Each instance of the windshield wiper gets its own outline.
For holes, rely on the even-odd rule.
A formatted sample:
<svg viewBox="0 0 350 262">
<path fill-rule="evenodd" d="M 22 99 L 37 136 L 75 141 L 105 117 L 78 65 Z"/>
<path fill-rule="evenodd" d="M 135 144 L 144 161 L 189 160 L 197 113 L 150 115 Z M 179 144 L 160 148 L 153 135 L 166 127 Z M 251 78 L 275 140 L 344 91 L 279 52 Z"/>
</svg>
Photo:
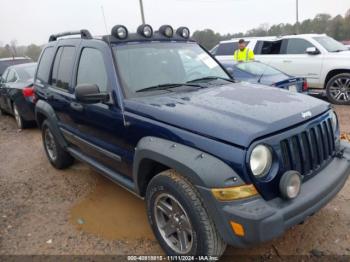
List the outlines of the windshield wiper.
<svg viewBox="0 0 350 262">
<path fill-rule="evenodd" d="M 203 88 L 203 86 L 194 84 L 182 83 L 166 83 L 168 84 L 163 84 L 152 86 L 135 91 L 138 92 L 143 92 L 157 90 L 164 90 L 172 88 L 174 88 L 182 86 L 187 86 Z"/>
<path fill-rule="evenodd" d="M 232 79 L 220 77 L 210 76 L 208 77 L 204 77 L 188 81 L 187 83 L 199 82 L 201 81 L 210 80 L 208 81 L 213 80 L 220 80 L 218 79 L 228 81 L 234 83 L 236 82 Z"/>
<path fill-rule="evenodd" d="M 346 51 L 348 50 L 338 49 L 331 52 L 341 52 Z"/>
</svg>

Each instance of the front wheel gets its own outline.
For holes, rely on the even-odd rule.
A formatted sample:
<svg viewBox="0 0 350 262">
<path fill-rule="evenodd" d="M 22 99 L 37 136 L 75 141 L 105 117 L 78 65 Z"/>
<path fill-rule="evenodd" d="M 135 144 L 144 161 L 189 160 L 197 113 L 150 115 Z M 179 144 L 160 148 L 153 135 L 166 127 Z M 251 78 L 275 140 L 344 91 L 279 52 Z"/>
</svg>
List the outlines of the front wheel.
<svg viewBox="0 0 350 262">
<path fill-rule="evenodd" d="M 226 243 L 220 237 L 212 220 L 209 216 L 201 198 L 197 190 L 189 181 L 173 170 L 167 170 L 152 178 L 147 188 L 146 198 L 148 218 L 154 233 L 163 249 L 167 255 L 176 256 L 194 256 L 205 255 L 218 257 L 222 255 L 226 247 Z"/>
<path fill-rule="evenodd" d="M 344 73 L 336 75 L 329 80 L 327 84 L 326 89 L 327 96 L 330 102 L 334 104 L 345 105 L 349 105 L 350 103 L 350 73 Z"/>
</svg>

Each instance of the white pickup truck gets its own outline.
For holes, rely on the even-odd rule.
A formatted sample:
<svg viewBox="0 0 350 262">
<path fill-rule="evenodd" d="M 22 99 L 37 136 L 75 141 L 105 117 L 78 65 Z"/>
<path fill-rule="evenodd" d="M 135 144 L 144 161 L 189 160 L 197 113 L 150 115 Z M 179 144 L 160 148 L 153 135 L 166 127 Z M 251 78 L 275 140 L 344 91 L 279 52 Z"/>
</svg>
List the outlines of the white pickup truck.
<svg viewBox="0 0 350 262">
<path fill-rule="evenodd" d="M 263 37 L 245 38 L 249 48 L 255 51 L 255 59 L 275 67 L 288 74 L 298 77 L 306 77 L 309 84 L 309 93 L 320 94 L 325 94 L 332 103 L 339 104 L 350 104 L 350 51 L 346 46 L 326 35 L 322 34 L 306 34 L 302 35 L 294 35 L 279 37 Z M 210 51 L 220 61 L 225 61 L 233 59 L 233 53 L 238 47 L 238 38 L 226 41 L 222 41 Z"/>
</svg>

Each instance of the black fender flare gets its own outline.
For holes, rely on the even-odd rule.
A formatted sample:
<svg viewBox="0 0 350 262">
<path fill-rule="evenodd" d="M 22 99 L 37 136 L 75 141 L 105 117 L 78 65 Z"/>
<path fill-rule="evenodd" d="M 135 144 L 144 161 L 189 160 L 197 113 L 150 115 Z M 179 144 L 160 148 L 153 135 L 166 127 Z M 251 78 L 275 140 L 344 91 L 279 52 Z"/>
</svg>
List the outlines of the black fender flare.
<svg viewBox="0 0 350 262">
<path fill-rule="evenodd" d="M 38 115 L 41 114 L 45 116 L 46 120 L 48 120 L 52 129 L 53 130 L 51 130 L 61 146 L 65 149 L 67 147 L 67 143 L 59 129 L 58 124 L 58 118 L 54 110 L 50 104 L 45 101 L 41 100 L 38 100 L 35 106 L 35 115 L 36 121 L 39 127 L 41 127 L 39 120 Z"/>
<path fill-rule="evenodd" d="M 229 166 L 221 160 L 209 154 L 188 146 L 160 138 L 147 136 L 143 138 L 139 141 L 135 150 L 133 165 L 133 179 L 137 193 L 141 195 L 142 188 L 139 182 L 143 175 L 143 171 L 140 167 L 141 162 L 145 159 L 155 161 L 177 171 L 190 181 L 193 185 L 208 188 L 218 188 L 232 186 L 239 186 L 245 184 L 238 174 Z"/>
</svg>

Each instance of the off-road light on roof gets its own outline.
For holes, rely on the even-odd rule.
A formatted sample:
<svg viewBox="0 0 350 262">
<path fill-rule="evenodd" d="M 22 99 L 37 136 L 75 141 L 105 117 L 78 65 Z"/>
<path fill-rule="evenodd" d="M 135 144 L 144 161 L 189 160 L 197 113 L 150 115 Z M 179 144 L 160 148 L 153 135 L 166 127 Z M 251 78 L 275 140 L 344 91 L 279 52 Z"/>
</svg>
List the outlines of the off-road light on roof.
<svg viewBox="0 0 350 262">
<path fill-rule="evenodd" d="M 172 37 L 174 33 L 173 28 L 169 25 L 164 25 L 160 27 L 159 30 L 160 34 L 164 35 L 166 37 L 170 38 Z"/>
<path fill-rule="evenodd" d="M 186 27 L 181 27 L 177 29 L 176 34 L 186 39 L 188 39 L 190 36 L 190 30 Z"/>
<path fill-rule="evenodd" d="M 140 34 L 145 37 L 148 38 L 152 37 L 153 33 L 153 30 L 151 26 L 147 24 L 143 24 L 145 25 L 140 25 L 137 30 L 137 33 Z"/>
<path fill-rule="evenodd" d="M 112 28 L 112 35 L 118 38 L 119 39 L 126 39 L 128 35 L 128 31 L 126 27 L 122 25 L 117 25 Z"/>
</svg>

